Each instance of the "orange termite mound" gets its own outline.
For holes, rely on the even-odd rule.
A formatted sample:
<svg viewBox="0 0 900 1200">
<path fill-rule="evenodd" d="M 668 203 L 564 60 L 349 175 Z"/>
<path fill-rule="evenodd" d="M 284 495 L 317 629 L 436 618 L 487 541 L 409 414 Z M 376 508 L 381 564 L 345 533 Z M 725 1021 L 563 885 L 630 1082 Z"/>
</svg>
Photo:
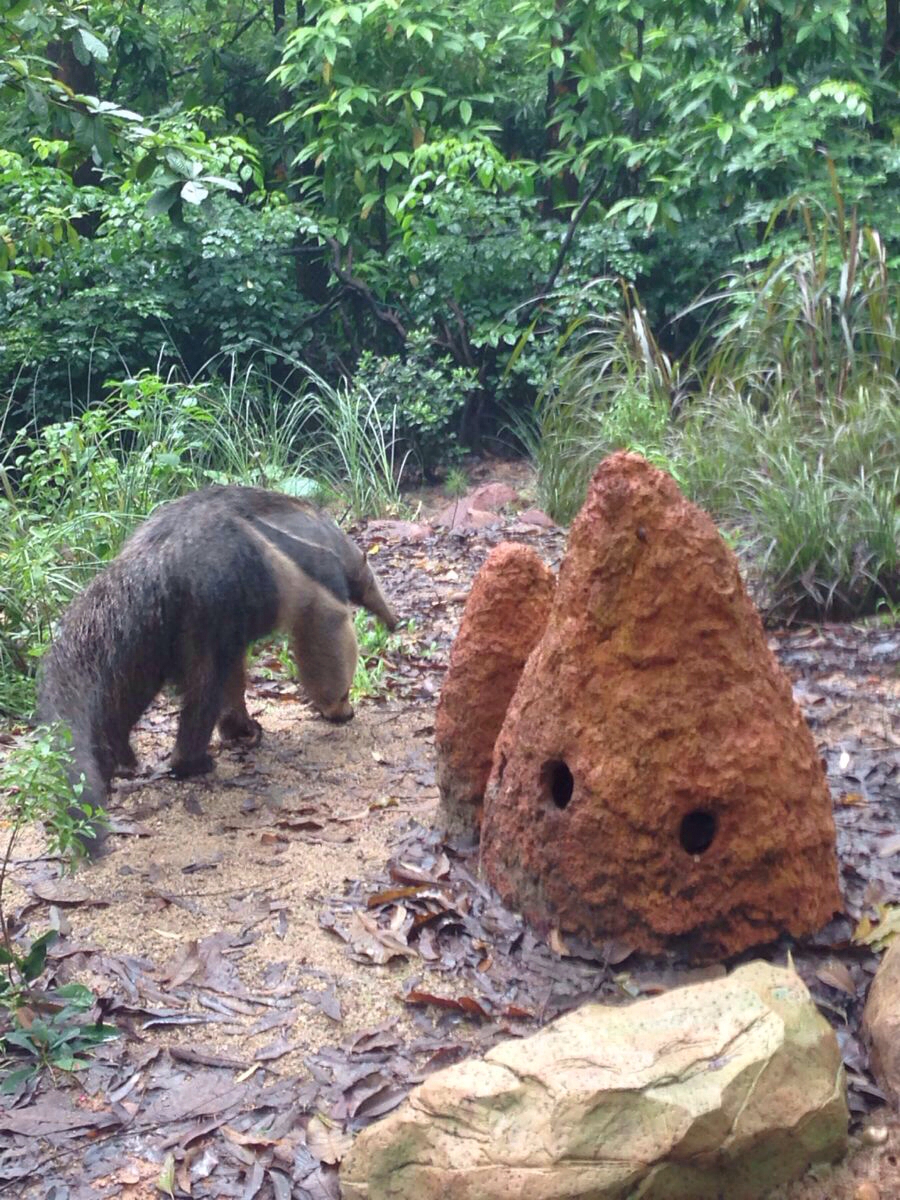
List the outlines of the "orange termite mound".
<svg viewBox="0 0 900 1200">
<path fill-rule="evenodd" d="M 542 635 L 555 589 L 555 576 L 530 546 L 503 542 L 492 551 L 474 579 L 452 650 L 435 720 L 435 741 L 437 752 L 437 779 L 441 796 L 441 815 L 444 826 L 451 831 L 477 832 L 481 819 L 482 800 L 490 769 L 494 744 L 529 653 Z"/>
<path fill-rule="evenodd" d="M 545 631 L 524 667 L 497 740 L 483 808 L 482 867 L 501 895 L 538 924 L 651 950 L 674 946 L 699 959 L 727 956 L 786 932 L 799 936 L 820 928 L 841 905 L 830 796 L 813 739 L 793 699 L 790 684 L 767 645 L 760 618 L 744 589 L 735 559 L 707 515 L 684 498 L 671 478 L 637 455 L 619 452 L 601 463 L 573 527 Z"/>
</svg>

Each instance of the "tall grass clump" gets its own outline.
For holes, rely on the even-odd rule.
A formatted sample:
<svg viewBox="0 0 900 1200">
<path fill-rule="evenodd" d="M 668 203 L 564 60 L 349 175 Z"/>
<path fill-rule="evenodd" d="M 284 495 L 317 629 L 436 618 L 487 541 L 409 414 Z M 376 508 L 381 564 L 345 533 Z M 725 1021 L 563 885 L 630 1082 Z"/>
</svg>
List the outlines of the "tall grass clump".
<svg viewBox="0 0 900 1200">
<path fill-rule="evenodd" d="M 360 382 L 349 383 L 343 380 L 335 387 L 308 370 L 309 388 L 304 399 L 317 442 L 312 458 L 317 478 L 322 479 L 333 493 L 342 498 L 355 517 L 363 517 L 376 515 L 398 508 L 400 500 L 400 482 L 406 460 L 405 456 L 398 461 L 395 411 L 386 417 L 379 397 Z"/>
<path fill-rule="evenodd" d="M 556 521 L 569 522 L 583 502 L 591 472 L 602 457 L 617 449 L 634 449 L 660 465 L 671 468 L 666 448 L 672 398 L 676 388 L 672 363 L 655 339 L 634 288 L 622 284 L 622 310 L 573 325 L 566 337 L 556 370 L 525 419 L 513 415 L 510 426 L 534 462 L 537 471 L 539 501 Z"/>
<path fill-rule="evenodd" d="M 601 455 L 621 445 L 642 451 L 672 472 L 687 494 L 734 528 L 765 574 L 775 611 L 783 615 L 845 617 L 900 599 L 900 341 L 897 334 L 900 290 L 891 277 L 885 249 L 877 232 L 860 228 L 838 203 L 835 216 L 788 206 L 784 214 L 804 233 L 802 242 L 772 253 L 769 263 L 729 282 L 717 295 L 703 298 L 686 311 L 695 316 L 704 306 L 711 315 L 681 367 L 672 366 L 650 334 L 635 296 L 624 289 L 625 303 L 617 321 L 592 330 L 561 365 L 554 389 L 542 398 L 540 416 L 549 437 L 534 449 L 543 498 L 557 518 L 568 519 L 581 503 L 588 476 Z"/>
</svg>

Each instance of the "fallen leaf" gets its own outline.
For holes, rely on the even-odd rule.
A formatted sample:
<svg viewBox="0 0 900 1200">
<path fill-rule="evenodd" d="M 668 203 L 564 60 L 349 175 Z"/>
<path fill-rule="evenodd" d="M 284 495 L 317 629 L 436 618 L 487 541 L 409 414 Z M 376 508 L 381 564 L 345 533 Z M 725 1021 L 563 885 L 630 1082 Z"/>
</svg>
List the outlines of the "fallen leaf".
<svg viewBox="0 0 900 1200">
<path fill-rule="evenodd" d="M 875 950 L 883 950 L 896 936 L 900 935 L 900 905 L 878 905 L 879 922 L 875 925 L 868 916 L 864 916 L 858 924 L 853 934 L 853 941 L 859 944 L 871 945 Z"/>
<path fill-rule="evenodd" d="M 820 981 L 831 987 L 844 992 L 851 997 L 856 997 L 857 989 L 850 972 L 846 965 L 837 959 L 831 958 L 816 970 L 816 974 Z"/>
<path fill-rule="evenodd" d="M 173 1200 L 174 1200 L 175 1172 L 175 1162 L 173 1154 L 169 1154 L 166 1158 L 159 1176 L 157 1177 L 156 1186 L 157 1190 L 164 1192 Z"/>
<path fill-rule="evenodd" d="M 459 998 L 442 996 L 416 989 L 412 989 L 402 997 L 405 1003 L 412 1005 L 431 1005 L 450 1010 L 458 1011 L 483 1019 L 489 1019 L 490 1015 L 487 1011 L 478 1001 L 471 997 L 465 996 Z"/>
<path fill-rule="evenodd" d="M 330 1165 L 336 1165 L 340 1163 L 352 1144 L 352 1137 L 349 1133 L 343 1132 L 334 1124 L 328 1123 L 317 1115 L 313 1115 L 306 1130 L 306 1141 L 311 1152 L 321 1161 Z"/>
<path fill-rule="evenodd" d="M 839 803 L 846 806 L 861 806 L 867 803 L 865 796 L 858 792 L 846 792 L 839 795 L 838 799 Z"/>
<path fill-rule="evenodd" d="M 48 903 L 60 905 L 69 905 L 86 904 L 102 907 L 109 906 L 110 900 L 106 897 L 99 897 L 93 894 L 89 888 L 80 882 L 70 879 L 46 880 L 36 882 L 31 889 L 34 896 Z"/>
</svg>

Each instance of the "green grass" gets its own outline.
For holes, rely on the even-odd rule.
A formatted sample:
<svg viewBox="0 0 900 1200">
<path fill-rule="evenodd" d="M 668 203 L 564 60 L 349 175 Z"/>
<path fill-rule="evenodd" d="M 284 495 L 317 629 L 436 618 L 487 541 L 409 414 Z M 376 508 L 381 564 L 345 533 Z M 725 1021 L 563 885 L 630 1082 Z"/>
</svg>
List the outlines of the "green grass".
<svg viewBox="0 0 900 1200">
<path fill-rule="evenodd" d="M 447 470 L 442 489 L 447 498 L 458 499 L 465 495 L 469 487 L 469 480 L 466 471 L 460 467 L 452 466 Z"/>
<path fill-rule="evenodd" d="M 532 459 L 538 472 L 538 502 L 556 520 L 567 524 L 581 507 L 590 477 L 600 458 L 618 449 L 636 450 L 658 465 L 672 470 L 666 444 L 675 374 L 671 363 L 655 340 L 633 287 L 622 285 L 622 310 L 591 322 L 577 322 L 564 342 L 557 371 L 538 396 L 533 411 L 524 419 L 512 414 L 511 428 Z"/>
<path fill-rule="evenodd" d="M 690 308 L 691 314 L 708 305 L 711 318 L 682 364 L 673 364 L 660 349 L 633 292 L 624 288 L 622 312 L 578 330 L 521 436 L 536 463 L 541 501 L 556 520 L 569 521 L 581 505 L 591 473 L 601 458 L 618 447 L 636 450 L 671 472 L 685 492 L 719 519 L 737 528 L 764 573 L 777 614 L 841 618 L 877 610 L 900 601 L 900 345 L 895 324 L 900 307 L 900 288 L 891 280 L 881 241 L 874 231 L 860 230 L 841 213 L 816 223 L 804 213 L 809 244 Z"/>
</svg>

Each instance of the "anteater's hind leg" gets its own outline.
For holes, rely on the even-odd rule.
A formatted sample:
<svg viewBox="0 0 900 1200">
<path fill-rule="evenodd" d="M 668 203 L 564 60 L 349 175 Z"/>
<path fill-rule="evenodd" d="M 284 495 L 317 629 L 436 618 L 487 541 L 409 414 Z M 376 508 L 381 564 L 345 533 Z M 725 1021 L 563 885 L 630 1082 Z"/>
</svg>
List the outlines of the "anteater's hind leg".
<svg viewBox="0 0 900 1200">
<path fill-rule="evenodd" d="M 213 767 L 213 759 L 207 750 L 214 727 L 222 711 L 227 683 L 232 677 L 235 670 L 235 661 L 208 651 L 192 655 L 183 682 L 183 699 L 175 747 L 171 763 L 171 771 L 178 778 L 210 772 Z"/>
<path fill-rule="evenodd" d="M 349 695 L 358 656 L 356 636 L 349 609 L 336 601 L 332 603 L 324 600 L 317 604 L 298 621 L 293 631 L 293 651 L 300 680 L 310 699 L 322 715 L 331 721 L 342 722 L 354 717 Z"/>
<path fill-rule="evenodd" d="M 218 730 L 222 741 L 251 740 L 257 744 L 262 737 L 262 729 L 259 723 L 250 716 L 247 710 L 245 698 L 246 676 L 245 668 L 246 662 L 243 654 L 233 667 L 225 683 L 222 709 L 218 719 Z"/>
<path fill-rule="evenodd" d="M 138 760 L 128 737 L 116 738 L 113 748 L 115 759 L 115 774 L 120 775 L 135 771 L 138 765 Z"/>
</svg>

